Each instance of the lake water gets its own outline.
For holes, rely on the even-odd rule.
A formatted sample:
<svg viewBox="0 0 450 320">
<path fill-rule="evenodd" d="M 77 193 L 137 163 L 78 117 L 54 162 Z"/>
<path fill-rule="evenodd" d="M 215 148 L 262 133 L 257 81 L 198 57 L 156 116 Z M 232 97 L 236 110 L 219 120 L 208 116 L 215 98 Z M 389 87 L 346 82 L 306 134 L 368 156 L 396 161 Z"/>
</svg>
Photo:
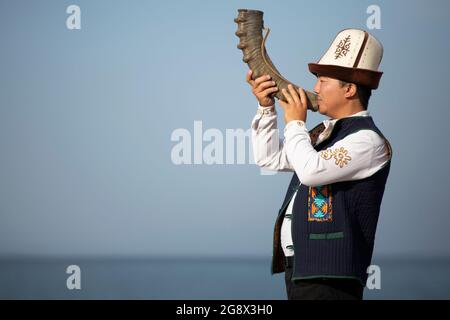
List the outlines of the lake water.
<svg viewBox="0 0 450 320">
<path fill-rule="evenodd" d="M 243 259 L 217 258 L 186 259 L 182 258 L 112 258 L 105 259 L 80 258 L 0 258 L 0 299 L 7 299 L 286 299 L 284 280 L 284 274 L 270 275 L 270 259 L 266 258 Z M 365 290 L 364 299 L 450 299 L 450 259 L 379 259 L 372 262 L 381 267 L 381 290 Z M 66 269 L 69 265 L 78 265 L 81 270 L 81 290 L 68 290 L 66 284 L 67 277 Z"/>
</svg>

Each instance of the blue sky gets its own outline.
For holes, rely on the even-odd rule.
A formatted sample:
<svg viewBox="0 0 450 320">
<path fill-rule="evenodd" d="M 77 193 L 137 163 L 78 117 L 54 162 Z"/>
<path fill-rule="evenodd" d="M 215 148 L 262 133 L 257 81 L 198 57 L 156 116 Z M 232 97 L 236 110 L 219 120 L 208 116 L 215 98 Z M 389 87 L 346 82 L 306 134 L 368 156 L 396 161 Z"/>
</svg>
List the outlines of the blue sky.
<svg viewBox="0 0 450 320">
<path fill-rule="evenodd" d="M 367 6 L 377 4 L 381 10 L 381 30 L 370 30 L 384 45 L 384 57 L 380 68 L 384 73 L 379 89 L 373 95 L 369 108 L 378 126 L 392 143 L 394 156 L 381 212 L 375 250 L 376 255 L 450 255 L 449 240 L 450 211 L 446 203 L 449 150 L 447 123 L 450 114 L 448 88 L 450 45 L 448 38 L 450 4 L 445 1 L 267 1 L 19 1 L 0 2 L 0 34 L 2 41 L 0 56 L 0 145 L 2 156 L 0 167 L 0 254 L 67 255 L 232 255 L 270 256 L 274 221 L 292 173 L 263 176 L 255 165 L 174 165 L 171 160 L 171 134 L 180 127 L 194 133 L 194 121 L 202 121 L 203 129 L 248 129 L 257 105 L 244 79 L 247 69 L 237 45 L 235 17 L 239 7 L 263 10 L 265 24 L 272 30 L 266 47 L 273 61 L 285 77 L 311 90 L 316 79 L 307 71 L 307 63 L 318 60 L 339 30 L 350 27 L 366 28 Z M 71 3 L 81 7 L 81 30 L 68 30 L 66 9 Z M 311 128 L 324 119 L 322 115 L 310 114 L 306 125 Z M 279 127 L 284 127 L 280 110 Z"/>
</svg>

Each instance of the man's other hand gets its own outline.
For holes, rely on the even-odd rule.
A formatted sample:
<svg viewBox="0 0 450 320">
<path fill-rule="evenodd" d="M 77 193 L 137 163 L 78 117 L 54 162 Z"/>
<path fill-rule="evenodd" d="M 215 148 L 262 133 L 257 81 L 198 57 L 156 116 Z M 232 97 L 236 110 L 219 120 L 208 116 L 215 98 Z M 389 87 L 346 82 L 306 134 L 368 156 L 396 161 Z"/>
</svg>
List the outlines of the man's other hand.
<svg viewBox="0 0 450 320">
<path fill-rule="evenodd" d="M 274 105 L 275 101 L 273 97 L 270 95 L 277 91 L 278 91 L 275 81 L 272 81 L 270 75 L 264 75 L 252 81 L 252 70 L 249 70 L 246 75 L 246 80 L 252 88 L 252 92 L 255 96 L 262 107 L 268 107 Z"/>
</svg>

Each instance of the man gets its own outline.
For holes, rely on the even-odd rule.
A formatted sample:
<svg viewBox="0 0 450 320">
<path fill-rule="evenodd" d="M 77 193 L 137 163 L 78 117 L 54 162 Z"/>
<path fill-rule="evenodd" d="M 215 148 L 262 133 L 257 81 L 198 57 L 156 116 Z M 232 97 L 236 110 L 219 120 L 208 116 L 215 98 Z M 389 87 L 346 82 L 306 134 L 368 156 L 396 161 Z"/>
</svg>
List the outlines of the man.
<svg viewBox="0 0 450 320">
<path fill-rule="evenodd" d="M 272 266 L 272 274 L 284 271 L 288 299 L 362 299 L 364 286 L 367 279 L 367 268 L 371 262 L 380 207 L 390 167 L 392 152 L 389 142 L 375 125 L 367 109 L 371 91 L 377 88 L 382 74 L 378 69 L 383 53 L 382 44 L 366 31 L 355 29 L 345 29 L 338 34 L 330 47 L 318 63 L 309 63 L 309 70 L 318 77 L 314 90 L 318 96 L 319 112 L 329 118 L 309 132 L 306 127 L 307 109 L 307 99 L 303 89 L 296 90 L 291 86 L 282 90 L 286 101 L 279 101 L 285 119 L 284 141 L 278 140 L 277 117 L 272 96 L 278 89 L 268 75 L 253 79 L 251 69 L 247 74 L 247 80 L 259 103 L 258 111 L 252 122 L 252 139 L 255 162 L 261 167 L 271 170 L 295 172 L 293 176 L 275 224 Z"/>
</svg>

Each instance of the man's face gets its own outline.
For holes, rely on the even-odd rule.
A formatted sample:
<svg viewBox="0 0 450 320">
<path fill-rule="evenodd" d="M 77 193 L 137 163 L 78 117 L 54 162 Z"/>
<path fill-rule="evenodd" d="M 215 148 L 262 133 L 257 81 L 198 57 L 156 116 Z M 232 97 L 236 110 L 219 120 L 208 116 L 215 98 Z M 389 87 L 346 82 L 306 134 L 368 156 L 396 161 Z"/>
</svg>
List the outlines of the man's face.
<svg viewBox="0 0 450 320">
<path fill-rule="evenodd" d="M 342 105 L 346 103 L 345 94 L 346 90 L 345 86 L 341 87 L 339 80 L 336 79 L 318 75 L 316 83 L 314 87 L 314 92 L 317 93 L 318 97 L 319 112 L 332 118 L 334 118 L 334 116 Z"/>
</svg>

